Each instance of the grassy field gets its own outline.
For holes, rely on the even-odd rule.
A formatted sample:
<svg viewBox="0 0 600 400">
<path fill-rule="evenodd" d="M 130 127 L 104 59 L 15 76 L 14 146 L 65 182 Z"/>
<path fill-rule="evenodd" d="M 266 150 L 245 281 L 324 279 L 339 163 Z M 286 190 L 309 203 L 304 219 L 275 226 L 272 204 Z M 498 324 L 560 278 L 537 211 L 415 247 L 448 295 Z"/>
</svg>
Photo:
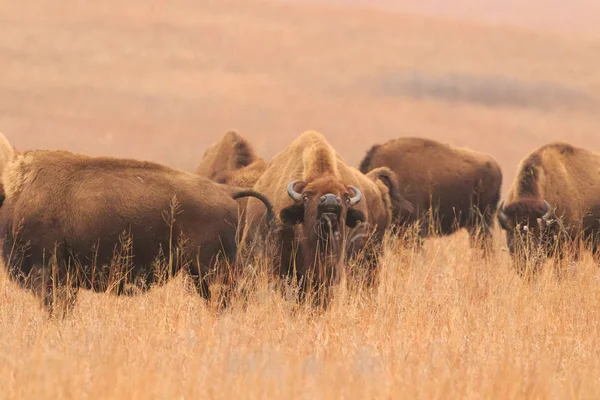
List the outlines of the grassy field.
<svg viewBox="0 0 600 400">
<path fill-rule="evenodd" d="M 518 278 L 500 244 L 496 242 L 496 254 L 487 260 L 470 250 L 466 233 L 448 239 L 432 239 L 422 252 L 403 248 L 391 240 L 384 259 L 381 284 L 374 290 L 362 290 L 349 282 L 340 288 L 330 308 L 325 313 L 294 303 L 260 276 L 246 309 L 235 302 L 230 310 L 217 314 L 191 291 L 182 277 L 141 297 L 120 298 L 106 294 L 82 293 L 73 314 L 62 320 L 49 319 L 38 307 L 35 301 L 4 278 L 0 279 L 0 384 L 3 398 L 405 398 L 595 398 L 600 395 L 598 292 L 598 268 L 587 258 L 560 281 L 548 267 L 537 280 L 528 283 Z"/>
<path fill-rule="evenodd" d="M 405 9 L 429 13 L 390 12 L 390 0 L 379 0 L 377 9 L 330 2 L 190 1 L 63 1 L 60 7 L 42 0 L 0 1 L 0 129 L 18 149 L 51 148 L 152 160 L 193 171 L 206 147 L 230 128 L 243 132 L 266 158 L 275 154 L 301 132 L 312 128 L 324 134 L 349 163 L 356 166 L 371 144 L 406 135 L 423 136 L 488 152 L 500 162 L 504 172 L 503 193 L 508 190 L 519 160 L 535 148 L 552 140 L 564 140 L 594 150 L 600 150 L 600 35 L 593 16 L 597 6 L 580 0 L 570 3 L 564 21 L 581 22 L 577 34 L 559 24 L 555 30 L 549 28 L 561 12 L 527 10 L 539 22 L 528 26 L 519 2 L 511 1 L 497 20 L 487 11 L 479 20 L 470 0 L 461 0 L 463 13 L 436 8 L 436 2 L 406 2 Z M 296 304 L 261 280 L 246 310 L 236 306 L 218 315 L 188 288 L 183 278 L 136 298 L 118 298 L 104 294 L 82 293 L 73 314 L 61 321 L 48 318 L 31 296 L 0 275 L 0 398 L 502 398 L 600 398 L 599 269 L 588 256 L 560 280 L 548 268 L 532 283 L 518 278 L 505 251 L 503 235 L 497 230 L 494 256 L 484 260 L 470 250 L 466 234 L 428 241 L 423 252 L 404 249 L 391 242 L 384 256 L 381 285 L 369 293 L 343 284 L 331 307 L 323 314 Z"/>
</svg>

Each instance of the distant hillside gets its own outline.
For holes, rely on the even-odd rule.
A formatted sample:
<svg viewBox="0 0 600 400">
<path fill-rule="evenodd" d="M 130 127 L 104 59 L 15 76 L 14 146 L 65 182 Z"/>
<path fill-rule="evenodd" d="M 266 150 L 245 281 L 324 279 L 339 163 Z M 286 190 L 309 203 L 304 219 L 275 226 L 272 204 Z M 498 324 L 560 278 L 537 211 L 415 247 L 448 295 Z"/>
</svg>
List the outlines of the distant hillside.
<svg viewBox="0 0 600 400">
<path fill-rule="evenodd" d="M 42 0 L 0 3 L 0 66 L 0 130 L 19 148 L 64 148 L 83 152 L 150 159 L 193 171 L 206 146 L 217 140 L 227 129 L 237 129 L 250 137 L 259 151 L 269 158 L 301 132 L 312 128 L 325 134 L 349 163 L 356 165 L 371 144 L 402 135 L 419 135 L 470 147 L 493 154 L 504 167 L 506 183 L 512 178 L 517 162 L 535 147 L 557 138 L 600 151 L 600 44 L 590 40 L 445 18 L 343 6 L 245 1 L 200 2 L 188 0 L 149 3 L 144 1 L 91 3 L 72 0 L 59 8 Z"/>
<path fill-rule="evenodd" d="M 534 29 L 555 30 L 568 35 L 573 34 L 585 34 L 600 37 L 600 31 L 598 27 L 598 15 L 600 15 L 600 3 L 592 0 L 577 0 L 566 2 L 559 0 L 460 0 L 456 1 L 436 0 L 407 1 L 385 0 L 311 0 L 315 3 L 321 4 L 356 5 L 398 11 L 423 13 L 440 17 L 449 17 L 501 24 L 511 24 Z M 305 0 L 295 0 L 299 2 L 305 2 Z"/>
</svg>

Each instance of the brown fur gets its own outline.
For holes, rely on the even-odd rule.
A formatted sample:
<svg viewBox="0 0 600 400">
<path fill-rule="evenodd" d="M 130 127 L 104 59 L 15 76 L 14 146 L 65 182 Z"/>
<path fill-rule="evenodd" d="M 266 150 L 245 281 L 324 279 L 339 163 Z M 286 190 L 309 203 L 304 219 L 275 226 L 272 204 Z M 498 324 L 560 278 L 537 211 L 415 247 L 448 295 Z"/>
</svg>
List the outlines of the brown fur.
<svg viewBox="0 0 600 400">
<path fill-rule="evenodd" d="M 381 242 L 386 231 L 393 222 L 393 215 L 395 209 L 411 212 L 414 208 L 401 194 L 397 183 L 398 179 L 393 171 L 386 167 L 380 167 L 371 171 L 365 175 L 357 169 L 351 168 L 359 183 L 358 187 L 362 190 L 367 200 L 368 218 L 368 224 L 373 230 L 378 242 Z"/>
<path fill-rule="evenodd" d="M 0 179 L 3 171 L 6 165 L 14 155 L 15 151 L 14 149 L 8 141 L 6 137 L 0 132 Z M 4 201 L 5 195 L 4 186 L 0 180 L 0 207 Z"/>
<path fill-rule="evenodd" d="M 542 147 L 529 154 L 519 165 L 515 179 L 504 203 L 504 213 L 508 220 L 500 224 L 507 232 L 507 240 L 510 249 L 514 254 L 515 233 L 522 232 L 523 226 L 527 226 L 529 234 L 534 238 L 540 238 L 546 245 L 542 252 L 548 254 L 550 245 L 564 246 L 565 242 L 558 243 L 548 238 L 561 238 L 573 242 L 590 239 L 595 250 L 598 246 L 597 234 L 600 227 L 598 220 L 600 216 L 600 154 L 596 153 L 561 142 L 553 142 Z M 553 218 L 557 223 L 544 227 L 540 220 L 547 210 L 544 200 L 548 202 L 553 210 Z"/>
<path fill-rule="evenodd" d="M 414 207 L 414 211 L 395 209 L 394 220 L 401 225 L 419 220 L 423 223 L 421 233 L 424 236 L 431 233 L 450 234 L 463 227 L 469 229 L 476 239 L 481 235 L 485 242 L 489 242 L 494 214 L 499 200 L 502 181 L 502 173 L 499 165 L 492 157 L 469 149 L 455 147 L 427 139 L 409 137 L 392 140 L 384 144 L 372 146 L 360 164 L 361 172 L 366 173 L 378 167 L 388 167 L 396 174 L 401 192 Z M 431 232 L 427 224 L 430 209 L 435 212 L 439 231 Z"/>
<path fill-rule="evenodd" d="M 266 163 L 256 152 L 248 140 L 235 131 L 228 131 L 220 141 L 210 146 L 205 152 L 199 165 L 196 170 L 197 174 L 208 178 L 216 182 L 244 188 L 252 188 L 258 180 L 266 168 Z"/>
<path fill-rule="evenodd" d="M 6 187 L 6 201 L 0 209 L 0 235 L 4 238 L 3 255 L 10 277 L 25 286 L 34 289 L 51 307 L 51 279 L 44 285 L 35 282 L 35 277 L 48 277 L 51 256 L 55 256 L 58 273 L 55 283 L 64 288 L 69 273 L 70 287 L 97 290 L 107 290 L 106 275 L 114 274 L 119 266 L 111 262 L 115 250 L 121 249 L 122 233 L 127 232 L 132 240 L 130 270 L 126 278 L 117 285 L 117 292 L 121 293 L 124 284 L 141 279 L 144 289 L 156 281 L 151 267 L 161 249 L 168 262 L 171 247 L 175 249 L 181 236 L 187 241 L 184 248 L 189 270 L 201 292 L 208 295 L 204 277 L 220 260 L 233 263 L 236 253 L 235 235 L 238 219 L 234 190 L 197 175 L 176 170 L 155 163 L 105 157 L 90 157 L 63 151 L 30 151 L 18 155 L 6 166 L 3 177 Z M 178 204 L 172 225 L 168 222 L 174 195 Z M 183 266 L 175 262 L 170 273 L 175 273 Z"/>
<path fill-rule="evenodd" d="M 228 131 L 219 142 L 212 145 L 206 150 L 198 167 L 196 173 L 217 182 L 242 188 L 252 188 L 266 169 L 267 165 L 263 158 L 258 155 L 249 141 L 236 131 Z M 238 236 L 241 236 L 245 223 L 245 216 L 248 199 L 243 198 L 239 202 L 239 221 Z"/>
<path fill-rule="evenodd" d="M 362 193 L 363 199 L 351 209 L 344 202 L 340 220 L 340 227 L 343 231 L 342 237 L 347 233 L 346 225 L 353 228 L 359 220 L 377 226 L 377 230 L 385 230 L 391 215 L 391 208 L 383 199 L 388 196 L 386 187 L 363 175 L 358 170 L 346 166 L 341 158 L 321 134 L 309 130 L 301 135 L 271 160 L 269 166 L 254 188 L 267 196 L 272 200 L 275 212 L 280 216 L 280 229 L 270 235 L 280 252 L 279 265 L 281 275 L 287 276 L 291 274 L 295 265 L 298 278 L 304 277 L 308 272 L 315 273 L 319 282 L 329 281 L 332 276 L 334 282 L 338 274 L 338 263 L 314 262 L 318 254 L 315 229 L 317 218 L 317 203 L 319 198 L 326 193 L 332 193 L 343 199 L 353 195 L 348 185 L 356 186 Z M 248 210 L 244 240 L 247 244 L 250 239 L 264 237 L 267 233 L 265 227 L 260 224 L 264 212 L 254 200 L 250 199 L 248 203 Z M 309 201 L 304 204 L 296 204 L 287 193 L 287 185 L 294 180 L 301 180 L 305 182 L 304 188 L 299 184 L 295 190 L 309 195 Z M 289 216 L 292 211 L 298 212 L 301 222 L 295 225 L 283 221 L 283 216 Z M 342 254 L 338 253 L 334 257 L 337 262 L 341 259 Z M 294 256 L 295 247 L 299 247 Z"/>
<path fill-rule="evenodd" d="M 412 206 L 401 194 L 397 182 L 397 176 L 388 167 L 380 167 L 371 171 L 366 175 L 354 168 L 349 168 L 354 174 L 358 187 L 362 192 L 365 198 L 367 207 L 367 224 L 362 225 L 362 231 L 357 233 L 364 234 L 364 240 L 359 241 L 349 248 L 350 256 L 359 251 L 364 251 L 364 255 L 370 267 L 370 279 L 374 278 L 374 273 L 378 263 L 378 259 L 382 250 L 381 246 L 387 229 L 391 226 L 393 219 L 393 213 L 395 209 L 410 211 L 413 210 Z"/>
</svg>

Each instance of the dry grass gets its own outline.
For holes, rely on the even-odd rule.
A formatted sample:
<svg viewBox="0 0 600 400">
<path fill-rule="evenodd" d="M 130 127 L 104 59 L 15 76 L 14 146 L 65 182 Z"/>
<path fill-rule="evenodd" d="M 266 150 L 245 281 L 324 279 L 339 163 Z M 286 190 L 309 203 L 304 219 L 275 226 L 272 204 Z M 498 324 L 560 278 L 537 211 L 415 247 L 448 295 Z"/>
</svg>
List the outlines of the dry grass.
<svg viewBox="0 0 600 400">
<path fill-rule="evenodd" d="M 287 299 L 261 278 L 246 308 L 236 306 L 217 314 L 189 289 L 183 277 L 141 296 L 130 298 L 84 292 L 72 315 L 63 320 L 49 319 L 32 298 L 2 276 L 0 283 L 0 383 L 3 398 L 500 398 L 595 398 L 600 395 L 599 320 L 598 268 L 588 258 L 578 264 L 574 273 L 558 281 L 547 268 L 536 281 L 528 283 L 517 277 L 497 235 L 495 255 L 486 261 L 470 249 L 465 232 L 450 238 L 428 240 L 423 252 L 403 249 L 396 243 L 390 243 L 385 256 L 381 285 L 371 292 L 342 285 L 328 311 L 320 313 Z"/>
</svg>

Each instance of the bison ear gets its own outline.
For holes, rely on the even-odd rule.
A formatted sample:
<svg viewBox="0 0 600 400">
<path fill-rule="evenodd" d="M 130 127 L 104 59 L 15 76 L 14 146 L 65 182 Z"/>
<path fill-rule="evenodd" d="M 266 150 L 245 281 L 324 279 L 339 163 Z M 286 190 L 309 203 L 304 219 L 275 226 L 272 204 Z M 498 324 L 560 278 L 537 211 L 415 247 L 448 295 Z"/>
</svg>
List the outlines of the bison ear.
<svg viewBox="0 0 600 400">
<path fill-rule="evenodd" d="M 498 222 L 500 226 L 500 228 L 506 231 L 510 231 L 511 229 L 511 228 L 508 224 L 508 221 L 498 218 Z M 513 230 L 514 228 L 514 227 L 512 228 Z"/>
<path fill-rule="evenodd" d="M 499 204 L 497 212 L 497 219 L 499 224 L 501 228 L 507 231 L 511 230 L 511 229 L 510 225 L 509 227 L 510 221 L 504 210 L 504 201 L 503 201 Z"/>
<path fill-rule="evenodd" d="M 304 218 L 304 204 L 296 204 L 285 208 L 281 210 L 280 214 L 280 218 L 283 223 L 287 225 L 294 225 L 302 223 Z"/>
<path fill-rule="evenodd" d="M 390 192 L 395 192 L 393 191 L 399 190 L 398 185 L 398 179 L 396 174 L 392 170 L 387 167 L 379 167 L 367 173 L 367 176 L 374 180 L 379 180 L 388 188 Z"/>
<path fill-rule="evenodd" d="M 406 213 L 413 213 L 415 209 L 414 205 L 408 200 L 404 196 L 400 188 L 398 176 L 393 171 L 387 167 L 379 167 L 369 172 L 367 175 L 373 179 L 381 181 L 388 189 L 388 191 L 394 210 L 394 214 L 399 215 Z"/>
<path fill-rule="evenodd" d="M 359 210 L 351 208 L 347 210 L 346 221 L 346 225 L 351 228 L 352 228 L 356 227 L 359 223 L 360 222 L 365 222 L 366 219 L 364 213 Z"/>
</svg>

